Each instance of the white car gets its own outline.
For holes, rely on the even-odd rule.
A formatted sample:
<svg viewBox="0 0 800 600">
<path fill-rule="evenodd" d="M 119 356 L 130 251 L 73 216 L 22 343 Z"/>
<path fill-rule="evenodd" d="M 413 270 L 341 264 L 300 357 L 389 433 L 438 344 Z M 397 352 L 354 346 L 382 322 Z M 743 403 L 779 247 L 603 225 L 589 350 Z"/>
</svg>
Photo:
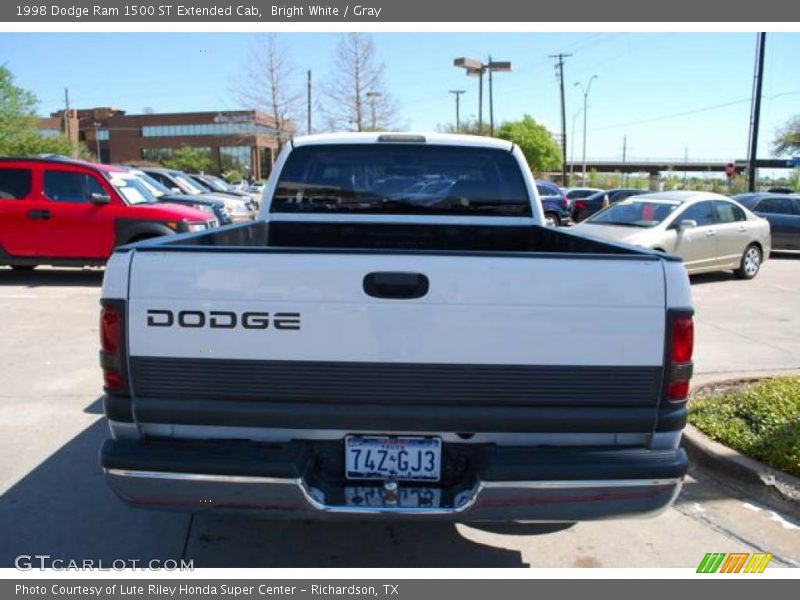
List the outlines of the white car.
<svg viewBox="0 0 800 600">
<path fill-rule="evenodd" d="M 689 274 L 733 270 L 739 278 L 753 279 L 769 255 L 771 246 L 770 226 L 767 220 L 756 215 L 740 204 L 724 196 L 707 192 L 675 191 L 640 195 L 627 198 L 597 213 L 574 227 L 574 231 L 600 238 L 652 249 L 680 256 Z"/>
</svg>

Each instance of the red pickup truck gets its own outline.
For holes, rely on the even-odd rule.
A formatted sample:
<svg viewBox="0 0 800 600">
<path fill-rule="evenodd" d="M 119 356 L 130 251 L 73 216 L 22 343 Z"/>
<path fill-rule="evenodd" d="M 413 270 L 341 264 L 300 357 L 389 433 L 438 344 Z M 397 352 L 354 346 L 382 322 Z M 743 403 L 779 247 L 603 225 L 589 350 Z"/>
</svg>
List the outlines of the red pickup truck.
<svg viewBox="0 0 800 600">
<path fill-rule="evenodd" d="M 56 158 L 35 159 L 27 158 L 0 158 L 0 265 L 9 265 L 17 269 L 31 269 L 38 265 L 71 266 L 103 265 L 117 246 L 163 235 L 203 230 L 217 225 L 211 214 L 184 206 L 150 202 L 148 194 L 137 187 L 139 183 L 133 178 L 123 177 L 124 169 L 81 161 Z"/>
</svg>

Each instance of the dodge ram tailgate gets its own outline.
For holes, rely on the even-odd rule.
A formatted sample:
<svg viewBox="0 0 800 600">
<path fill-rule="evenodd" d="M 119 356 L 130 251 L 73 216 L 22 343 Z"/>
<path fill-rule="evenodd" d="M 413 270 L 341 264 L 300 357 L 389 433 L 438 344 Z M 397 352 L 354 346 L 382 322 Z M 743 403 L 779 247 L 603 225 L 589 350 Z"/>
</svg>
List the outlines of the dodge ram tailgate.
<svg viewBox="0 0 800 600">
<path fill-rule="evenodd" d="M 148 423 L 392 431 L 467 431 L 652 432 L 662 387 L 665 339 L 665 286 L 662 262 L 653 256 L 515 254 L 511 255 L 395 252 L 308 252 L 288 249 L 278 252 L 175 251 L 155 247 L 132 254 L 127 312 L 129 374 L 136 421 Z"/>
</svg>

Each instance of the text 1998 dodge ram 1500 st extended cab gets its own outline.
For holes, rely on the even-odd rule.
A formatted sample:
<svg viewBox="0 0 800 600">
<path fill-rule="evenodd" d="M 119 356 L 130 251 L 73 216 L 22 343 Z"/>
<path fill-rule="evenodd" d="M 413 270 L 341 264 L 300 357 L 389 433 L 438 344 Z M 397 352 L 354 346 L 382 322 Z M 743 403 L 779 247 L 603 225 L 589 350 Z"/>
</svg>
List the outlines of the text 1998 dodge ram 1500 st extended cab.
<svg viewBox="0 0 800 600">
<path fill-rule="evenodd" d="M 278 157 L 257 222 L 150 241 L 118 249 L 108 263 L 102 294 L 101 361 L 105 376 L 104 406 L 112 434 L 101 449 L 102 467 L 115 493 L 133 505 L 194 510 L 236 510 L 303 519 L 321 516 L 560 522 L 651 514 L 667 507 L 679 491 L 688 461 L 679 446 L 692 367 L 693 325 L 688 276 L 677 258 L 651 251 L 590 239 L 545 226 L 532 175 L 519 148 L 505 141 L 469 136 L 390 134 L 337 134 L 294 139 Z"/>
</svg>

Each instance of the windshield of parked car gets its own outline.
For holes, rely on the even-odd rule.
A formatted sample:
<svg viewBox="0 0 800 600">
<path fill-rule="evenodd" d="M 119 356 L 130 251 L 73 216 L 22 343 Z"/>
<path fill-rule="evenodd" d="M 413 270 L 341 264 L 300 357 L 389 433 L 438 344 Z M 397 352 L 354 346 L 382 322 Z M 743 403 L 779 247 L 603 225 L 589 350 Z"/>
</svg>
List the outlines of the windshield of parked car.
<svg viewBox="0 0 800 600">
<path fill-rule="evenodd" d="M 648 228 L 656 226 L 665 220 L 680 204 L 679 202 L 663 200 L 649 199 L 629 198 L 613 205 L 587 219 L 587 223 L 606 225 L 613 225 Z"/>
<path fill-rule="evenodd" d="M 414 144 L 372 143 L 360 144 L 301 146 L 291 152 L 281 172 L 271 207 L 272 212 L 417 214 L 531 216 L 531 207 L 522 173 L 514 156 L 505 149 Z"/>
<path fill-rule="evenodd" d="M 191 178 L 197 185 L 205 188 L 209 191 L 227 191 L 225 187 L 221 185 L 217 182 L 212 180 L 211 178 L 199 176 L 192 176 Z"/>
<path fill-rule="evenodd" d="M 143 172 L 132 172 L 142 184 L 157 198 L 167 195 L 174 193 L 169 189 L 160 182 Z"/>
<path fill-rule="evenodd" d="M 217 191 L 224 192 L 230 191 L 230 188 L 226 182 L 215 177 L 207 176 L 202 181 L 207 182 L 210 187 Z"/>
<path fill-rule="evenodd" d="M 112 185 L 120 194 L 129 205 L 133 205 L 151 203 L 155 203 L 158 201 L 156 196 L 141 182 L 137 175 L 130 173 L 125 173 L 109 172 L 107 177 Z"/>
<path fill-rule="evenodd" d="M 171 175 L 186 192 L 195 195 L 205 193 L 209 191 L 207 188 L 202 187 L 196 182 L 195 182 L 188 177 L 181 173 L 178 173 Z"/>
</svg>

